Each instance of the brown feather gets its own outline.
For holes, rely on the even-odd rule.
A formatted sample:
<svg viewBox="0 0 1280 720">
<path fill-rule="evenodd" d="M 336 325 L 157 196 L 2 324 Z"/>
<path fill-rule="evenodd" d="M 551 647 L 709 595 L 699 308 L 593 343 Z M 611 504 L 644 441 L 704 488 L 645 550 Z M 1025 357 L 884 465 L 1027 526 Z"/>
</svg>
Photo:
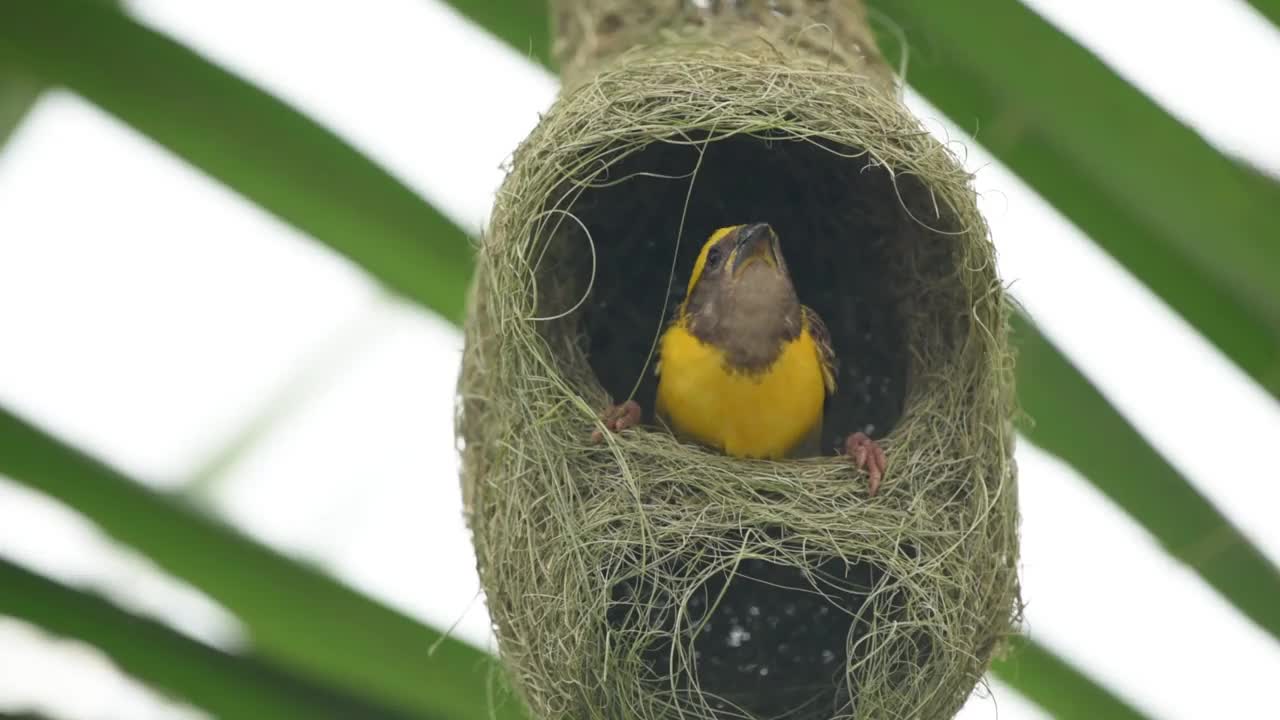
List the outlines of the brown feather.
<svg viewBox="0 0 1280 720">
<path fill-rule="evenodd" d="M 823 371 L 824 382 L 828 395 L 834 394 L 836 390 L 836 358 L 833 350 L 829 332 L 818 314 L 812 309 L 802 304 L 801 308 L 804 325 L 813 339 L 818 349 L 819 356 Z"/>
</svg>

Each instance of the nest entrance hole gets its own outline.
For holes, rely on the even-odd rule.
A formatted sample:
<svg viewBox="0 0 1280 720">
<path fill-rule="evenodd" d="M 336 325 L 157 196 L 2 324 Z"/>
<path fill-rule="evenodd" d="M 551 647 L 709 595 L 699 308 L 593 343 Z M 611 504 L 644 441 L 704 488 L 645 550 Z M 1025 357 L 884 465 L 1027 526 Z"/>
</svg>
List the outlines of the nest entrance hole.
<svg viewBox="0 0 1280 720">
<path fill-rule="evenodd" d="M 907 356 L 901 306 L 912 288 L 903 254 L 905 227 L 912 222 L 901 207 L 901 194 L 889 172 L 855 149 L 822 146 L 818 141 L 784 140 L 742 135 L 703 143 L 654 142 L 610 166 L 567 208 L 582 225 L 565 221 L 551 244 L 561 260 L 544 266 L 575 280 L 553 300 L 556 305 L 582 297 L 592 270 L 582 226 L 591 232 L 597 264 L 592 290 L 574 322 L 593 375 L 616 403 L 633 396 L 651 414 L 657 389 L 650 354 L 660 329 L 672 318 L 684 295 L 692 266 L 706 238 L 718 227 L 754 222 L 769 222 L 777 231 L 801 301 L 816 310 L 828 326 L 838 361 L 838 392 L 828 400 L 821 448 L 829 455 L 850 432 L 861 431 L 880 438 L 892 428 L 902 411 L 907 379 Z"/>
</svg>

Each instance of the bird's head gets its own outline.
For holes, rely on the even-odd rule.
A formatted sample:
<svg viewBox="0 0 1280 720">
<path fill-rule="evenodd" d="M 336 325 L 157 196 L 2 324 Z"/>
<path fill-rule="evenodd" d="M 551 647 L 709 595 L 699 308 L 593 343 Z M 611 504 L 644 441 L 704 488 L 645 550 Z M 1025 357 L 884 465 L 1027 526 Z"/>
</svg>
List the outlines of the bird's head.
<svg viewBox="0 0 1280 720">
<path fill-rule="evenodd" d="M 731 359 L 736 357 L 752 364 L 773 359 L 785 340 L 794 339 L 801 329 L 800 306 L 775 230 L 764 222 L 726 227 L 715 231 L 705 243 L 692 271 L 685 299 L 680 308 L 680 319 L 693 334 L 728 351 Z"/>
</svg>

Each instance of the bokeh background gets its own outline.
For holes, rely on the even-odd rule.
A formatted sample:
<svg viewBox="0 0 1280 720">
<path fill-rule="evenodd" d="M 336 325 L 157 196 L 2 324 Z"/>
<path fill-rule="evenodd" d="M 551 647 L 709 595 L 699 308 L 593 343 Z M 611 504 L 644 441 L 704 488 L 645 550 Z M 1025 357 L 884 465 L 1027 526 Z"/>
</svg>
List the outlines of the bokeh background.
<svg viewBox="0 0 1280 720">
<path fill-rule="evenodd" d="M 6 0 L 0 4 L 0 132 L 12 131 L 0 149 L 0 406 L 150 488 L 166 503 L 212 518 L 426 625 L 480 650 L 494 649 L 461 510 L 452 419 L 462 338 L 455 325 L 394 291 L 269 206 L 254 202 L 60 81 L 24 54 L 34 0 Z M 1138 433 L 1099 445 L 1090 421 L 1046 444 L 1033 435 L 1019 442 L 1026 635 L 1051 659 L 1046 665 L 1010 659 L 970 701 L 961 718 L 1109 717 L 1089 707 L 1153 718 L 1278 718 L 1280 559 L 1280 402 L 1280 263 L 1280 210 L 1242 242 L 1205 233 L 1198 241 L 1277 283 L 1241 302 L 1268 332 L 1231 344 L 1233 308 L 1171 304 L 1205 302 L 1140 280 L 1176 242 L 1119 260 L 1059 210 L 983 146 L 985 134 L 1007 132 L 990 119 L 943 111 L 912 89 L 907 101 L 972 170 L 1000 257 L 1001 274 L 1044 335 Z M 510 152 L 553 102 L 558 82 L 537 60 L 542 26 L 525 27 L 529 1 L 474 12 L 510 38 L 526 29 L 527 47 L 509 45 L 440 0 L 132 0 L 127 15 L 273 95 L 344 139 L 460 227 L 448 243 L 480 232 Z M 225 600 L 147 548 L 168 542 L 148 529 L 139 543 L 78 503 L 14 470 L 22 437 L 0 429 L 0 712 L 68 719 L 194 718 L 227 714 L 121 658 L 110 642 L 55 618 L 14 579 L 29 570 L 77 598 L 97 597 L 235 659 L 257 653 L 308 678 L 330 681 L 343 670 L 300 666 Z M 1064 33 L 1233 163 L 1278 199 L 1280 34 L 1270 0 L 1184 0 L 1176 7 L 1152 0 L 1030 0 L 1017 6 Z M 1189 175 L 1164 178 L 1212 218 L 1220 189 L 1197 187 L 1197 165 L 1174 143 L 1167 167 Z M 1061 68 L 1033 68 L 1057 94 L 1104 119 L 1118 108 L 1090 87 L 1057 85 Z M 1187 506 L 1187 528 L 1215 508 L 1233 524 L 1192 549 L 1170 546 Z M 1118 495 L 1106 484 L 1148 473 L 1150 447 L 1168 464 Z M 1072 386 L 1055 385 L 1042 392 L 1068 406 L 1079 398 Z M 1034 96 L 1025 115 L 1000 121 L 1037 127 Z M 1037 407 L 1040 425 L 1055 429 L 1052 403 Z M 398 669 L 422 678 L 427 693 L 435 667 Z M 87 32 L 96 13 L 116 11 L 84 0 Z M 303 627 L 313 608 L 303 602 L 290 608 Z M 1190 316 L 1222 319 L 1218 335 Z M 190 555 L 214 563 L 218 554 L 195 546 Z M 143 636 L 125 634 L 141 653 L 151 652 Z M 1143 134 L 1121 116 L 1115 132 Z M 1020 369 L 1021 383 L 1038 380 L 1034 366 Z M 325 637 L 326 624 L 301 630 Z M 1092 456 L 1111 470 L 1093 472 Z"/>
</svg>

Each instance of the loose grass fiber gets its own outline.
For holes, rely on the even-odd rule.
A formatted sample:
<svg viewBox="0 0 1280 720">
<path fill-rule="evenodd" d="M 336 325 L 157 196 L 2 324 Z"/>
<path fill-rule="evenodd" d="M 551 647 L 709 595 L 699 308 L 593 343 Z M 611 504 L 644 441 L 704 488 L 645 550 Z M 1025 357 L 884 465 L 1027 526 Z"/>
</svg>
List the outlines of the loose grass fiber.
<svg viewBox="0 0 1280 720">
<path fill-rule="evenodd" d="M 930 137 L 898 101 L 856 3 L 689 3 L 661 11 L 632 0 L 600 0 L 561 5 L 557 16 L 567 83 L 560 99 L 517 151 L 479 252 L 459 394 L 464 493 L 484 587 L 507 674 L 534 717 L 544 720 L 786 718 L 949 718 L 975 687 L 1018 614 L 1016 474 L 1012 459 L 1012 361 L 1006 338 L 1007 305 L 968 177 L 948 150 Z M 838 394 L 828 401 L 823 447 L 858 428 L 879 438 L 890 463 L 880 496 L 867 498 L 865 476 L 834 455 L 777 462 L 739 459 L 682 443 L 652 425 L 589 442 L 600 408 L 631 396 L 652 410 L 654 340 L 679 298 L 701 241 L 717 226 L 757 221 L 774 225 L 801 295 L 829 324 L 840 361 Z"/>
</svg>

